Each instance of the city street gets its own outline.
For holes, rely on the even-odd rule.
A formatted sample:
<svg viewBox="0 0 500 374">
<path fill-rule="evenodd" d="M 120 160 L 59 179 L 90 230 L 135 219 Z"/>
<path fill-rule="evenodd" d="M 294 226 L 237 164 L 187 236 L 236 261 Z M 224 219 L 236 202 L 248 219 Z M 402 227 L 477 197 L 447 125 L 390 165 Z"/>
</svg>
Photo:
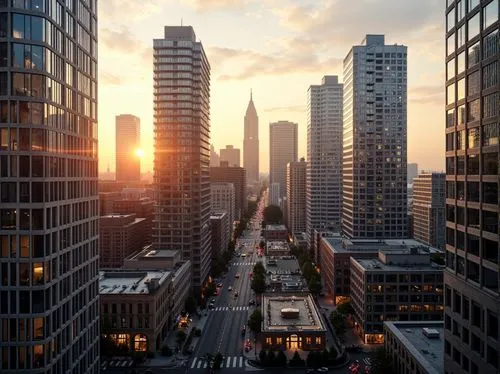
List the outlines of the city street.
<svg viewBox="0 0 500 374">
<path fill-rule="evenodd" d="M 250 274 L 259 258 L 256 247 L 260 240 L 260 220 L 256 220 L 263 208 L 263 201 L 249 225 L 250 229 L 245 231 L 242 237 L 237 240 L 236 253 L 231 262 L 227 273 L 224 278 L 220 281 L 223 285 L 218 296 L 214 296 L 215 300 L 215 305 L 213 309 L 206 309 L 209 315 L 201 338 L 188 364 L 190 370 L 201 369 L 207 370 L 208 365 L 205 359 L 206 354 L 214 355 L 219 352 L 224 356 L 222 367 L 226 369 L 235 368 L 241 369 L 245 367 L 245 360 L 243 353 L 245 340 L 250 338 L 253 345 L 253 336 L 247 327 L 246 334 L 242 334 L 242 330 L 256 306 L 250 306 L 249 301 L 255 299 L 255 295 L 251 288 L 251 279 Z"/>
</svg>

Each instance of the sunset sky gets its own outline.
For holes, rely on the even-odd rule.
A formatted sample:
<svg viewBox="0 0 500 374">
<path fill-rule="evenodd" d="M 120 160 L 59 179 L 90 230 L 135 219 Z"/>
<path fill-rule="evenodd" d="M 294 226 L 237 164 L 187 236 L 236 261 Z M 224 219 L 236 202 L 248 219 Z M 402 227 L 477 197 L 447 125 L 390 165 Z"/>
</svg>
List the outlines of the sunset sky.
<svg viewBox="0 0 500 374">
<path fill-rule="evenodd" d="M 366 34 L 386 34 L 386 44 L 404 44 L 408 46 L 408 162 L 418 162 L 420 169 L 443 170 L 444 159 L 444 5 L 442 0 L 187 0 L 100 0 L 99 5 L 99 151 L 100 170 L 104 171 L 108 165 L 114 170 L 115 114 L 133 114 L 141 118 L 141 144 L 144 151 L 142 171 L 152 171 L 153 155 L 153 108 L 152 39 L 163 38 L 163 27 L 167 25 L 191 25 L 203 44 L 211 66 L 211 142 L 217 150 L 230 143 L 242 149 L 243 120 L 251 88 L 259 118 L 261 171 L 268 171 L 269 123 L 279 120 L 287 120 L 299 123 L 299 157 L 306 156 L 306 93 L 310 84 L 319 84 L 324 75 L 339 75 L 342 82 L 342 62 L 352 45 L 358 45 Z"/>
</svg>

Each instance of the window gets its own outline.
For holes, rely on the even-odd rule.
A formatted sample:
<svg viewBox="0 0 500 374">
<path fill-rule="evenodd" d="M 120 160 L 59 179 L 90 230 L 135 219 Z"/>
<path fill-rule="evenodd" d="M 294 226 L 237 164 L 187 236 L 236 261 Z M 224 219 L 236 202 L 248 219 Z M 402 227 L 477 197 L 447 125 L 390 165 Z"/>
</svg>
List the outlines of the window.
<svg viewBox="0 0 500 374">
<path fill-rule="evenodd" d="M 467 89 L 468 95 L 474 95 L 480 92 L 480 75 L 479 71 L 476 71 L 468 75 L 468 87 Z"/>
<path fill-rule="evenodd" d="M 465 43 L 466 36 L 465 35 L 465 25 L 464 25 L 458 29 L 457 32 L 457 49 L 461 48 Z"/>
<path fill-rule="evenodd" d="M 499 9 L 498 4 L 498 0 L 493 0 L 493 1 L 483 8 L 483 29 L 487 28 L 498 20 Z"/>
<path fill-rule="evenodd" d="M 457 58 L 457 75 L 465 71 L 465 51 L 459 54 Z"/>
<path fill-rule="evenodd" d="M 478 5 L 479 5 L 480 0 L 467 0 L 468 2 L 468 12 L 470 12 Z"/>
<path fill-rule="evenodd" d="M 491 124 L 483 125 L 482 130 L 483 147 L 484 146 L 497 145 L 499 142 L 499 126 L 496 122 Z"/>
<path fill-rule="evenodd" d="M 465 10 L 464 12 L 465 5 L 464 7 L 465 0 L 461 1 L 458 1 L 457 4 L 456 8 L 457 16 L 457 21 L 460 22 L 463 18 L 465 15 Z"/>
<path fill-rule="evenodd" d="M 479 62 L 480 58 L 480 49 L 479 42 L 476 42 L 476 43 L 469 47 L 468 48 L 468 66 L 469 68 L 475 65 Z"/>
<path fill-rule="evenodd" d="M 6 96 L 7 94 L 7 73 L 5 72 L 0 72 L 0 96 Z M 2 111 L 3 109 L 3 104 L 2 106 Z M 1 122 L 7 122 L 5 121 L 1 120 L 3 121 Z"/>
<path fill-rule="evenodd" d="M 498 171 L 498 153 L 484 153 L 483 156 L 483 174 L 490 175 L 497 175 Z"/>
<path fill-rule="evenodd" d="M 481 201 L 479 199 L 480 192 L 479 194 L 479 183 L 477 182 L 467 182 L 467 200 L 470 201 L 475 202 L 477 202 Z"/>
<path fill-rule="evenodd" d="M 482 182 L 483 194 L 483 203 L 492 204 L 498 204 L 498 187 L 497 183 Z"/>
<path fill-rule="evenodd" d="M 448 86 L 447 87 L 447 104 L 453 104 L 455 101 L 455 84 L 453 83 Z"/>
<path fill-rule="evenodd" d="M 496 61 L 488 65 L 483 68 L 483 89 L 488 89 L 486 88 L 492 87 L 498 84 L 499 82 L 499 66 L 498 61 Z"/>
<path fill-rule="evenodd" d="M 453 57 L 447 64 L 447 77 L 446 75 L 447 80 L 448 80 L 452 79 L 455 75 L 455 60 Z"/>
<path fill-rule="evenodd" d="M 468 148 L 470 149 L 479 147 L 480 143 L 480 132 L 479 128 L 472 128 L 467 130 L 468 136 Z"/>
<path fill-rule="evenodd" d="M 467 103 L 468 108 L 467 115 L 467 121 L 469 122 L 479 120 L 481 115 L 480 108 L 480 100 L 478 99 L 471 102 Z"/>
<path fill-rule="evenodd" d="M 466 149 L 466 145 L 465 130 L 461 130 L 456 132 L 456 149 L 459 150 L 464 150 Z"/>
<path fill-rule="evenodd" d="M 455 25 L 455 13 L 453 9 L 447 14 L 447 31 L 450 31 Z"/>
<path fill-rule="evenodd" d="M 446 116 L 446 126 L 449 127 L 453 127 L 455 124 L 455 109 L 453 108 L 449 110 L 448 109 Z"/>
<path fill-rule="evenodd" d="M 457 101 L 465 98 L 465 79 L 460 79 L 457 83 Z"/>
<path fill-rule="evenodd" d="M 499 105 L 499 95 L 497 91 L 496 93 L 494 93 L 484 97 L 483 117 L 486 118 L 498 115 Z"/>
<path fill-rule="evenodd" d="M 455 34 L 453 33 L 449 38 L 448 36 L 447 43 L 447 55 L 451 55 L 455 50 Z"/>
<path fill-rule="evenodd" d="M 480 14 L 479 12 L 473 16 L 468 22 L 468 40 L 470 40 L 479 34 L 480 30 Z"/>
<path fill-rule="evenodd" d="M 486 59 L 490 57 L 495 56 L 498 54 L 499 48 L 499 41 L 500 43 L 498 31 L 497 29 L 486 36 L 483 40 L 483 58 Z"/>
<path fill-rule="evenodd" d="M 7 67 L 8 65 L 7 45 L 7 43 L 0 43 L 0 67 Z"/>
</svg>

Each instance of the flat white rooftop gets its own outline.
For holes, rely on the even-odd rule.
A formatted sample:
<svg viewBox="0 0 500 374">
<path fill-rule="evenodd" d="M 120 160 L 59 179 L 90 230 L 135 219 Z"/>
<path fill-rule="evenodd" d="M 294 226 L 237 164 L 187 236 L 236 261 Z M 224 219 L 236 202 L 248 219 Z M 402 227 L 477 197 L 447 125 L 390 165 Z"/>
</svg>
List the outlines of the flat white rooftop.
<svg viewBox="0 0 500 374">
<path fill-rule="evenodd" d="M 324 331 L 325 329 L 314 302 L 310 295 L 304 296 L 264 296 L 263 305 L 264 322 L 263 331 L 271 332 L 288 331 Z M 281 313 L 283 309 L 291 309 L 298 310 L 298 316 L 295 318 L 284 318 Z"/>
<path fill-rule="evenodd" d="M 379 240 L 373 239 L 351 239 L 335 236 L 337 237 L 325 237 L 325 239 L 332 251 L 341 253 L 344 252 L 376 252 L 380 250 L 403 250 L 417 247 L 422 251 L 426 251 L 429 253 L 442 253 L 443 251 L 413 239 L 389 239 L 385 240 L 383 239 Z"/>
<path fill-rule="evenodd" d="M 167 271 L 151 271 L 147 270 L 143 271 L 137 270 L 118 270 L 114 271 L 99 271 L 99 292 L 101 295 L 110 294 L 149 294 L 154 292 L 155 288 L 155 283 L 158 285 L 162 285 L 167 279 L 171 272 Z"/>
</svg>

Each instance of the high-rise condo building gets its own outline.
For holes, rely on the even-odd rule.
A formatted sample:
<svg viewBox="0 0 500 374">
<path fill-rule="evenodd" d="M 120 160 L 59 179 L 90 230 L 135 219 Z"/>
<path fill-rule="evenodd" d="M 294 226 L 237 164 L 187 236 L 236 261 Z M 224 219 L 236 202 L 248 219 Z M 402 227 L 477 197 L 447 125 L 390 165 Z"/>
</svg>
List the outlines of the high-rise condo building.
<svg viewBox="0 0 500 374">
<path fill-rule="evenodd" d="M 28 1 L 0 1 L 0 285 L 0 353 L 0 373 L 99 373 L 98 221 L 97 84 L 97 1 L 64 2 Z"/>
<path fill-rule="evenodd" d="M 116 139 L 115 151 L 116 163 L 116 180 L 122 182 L 135 182 L 140 181 L 140 158 L 137 153 L 140 148 L 140 120 L 138 117 L 128 114 L 117 115 L 115 120 L 116 132 L 115 140 Z"/>
<path fill-rule="evenodd" d="M 341 223 L 342 193 L 342 148 L 343 110 L 342 105 L 343 85 L 338 82 L 338 76 L 324 76 L 321 85 L 311 85 L 308 91 L 307 122 L 307 160 L 306 211 L 306 232 L 309 246 L 312 251 L 314 240 L 314 230 L 322 231 L 339 230 Z"/>
<path fill-rule="evenodd" d="M 386 45 L 384 35 L 367 35 L 360 45 L 352 47 L 344 61 L 343 132 L 343 203 L 342 224 L 344 234 L 351 238 L 403 238 L 407 236 L 407 47 L 395 44 Z"/>
<path fill-rule="evenodd" d="M 211 241 L 210 214 L 210 177 L 209 173 L 210 153 L 209 137 L 210 133 L 209 117 L 210 81 L 210 66 L 201 43 L 196 41 L 196 36 L 191 26 L 166 26 L 164 39 L 154 39 L 154 123 L 155 139 L 154 184 L 156 205 L 153 232 L 153 242 L 156 249 L 181 250 L 183 260 L 190 260 L 192 264 L 193 287 L 198 288 L 203 285 L 208 276 L 210 265 Z"/>
<path fill-rule="evenodd" d="M 444 250 L 445 244 L 445 173 L 420 173 L 413 181 L 413 202 L 412 206 L 413 228 L 413 237 L 431 246 Z"/>
<path fill-rule="evenodd" d="M 278 122 L 270 124 L 270 176 L 269 185 L 276 183 L 280 184 L 279 196 L 280 198 L 286 195 L 286 176 L 287 164 L 290 162 L 297 161 L 298 147 L 298 125 L 299 124 L 287 121 L 278 121 Z"/>
<path fill-rule="evenodd" d="M 251 93 L 250 99 L 244 119 L 244 129 L 243 152 L 244 153 L 243 166 L 247 173 L 247 179 L 248 183 L 259 182 L 259 138 L 258 117 Z"/>
<path fill-rule="evenodd" d="M 220 162 L 227 162 L 229 166 L 234 167 L 234 166 L 239 167 L 240 167 L 240 149 L 236 148 L 235 149 L 233 145 L 227 145 L 225 149 L 220 149 Z"/>
<path fill-rule="evenodd" d="M 499 155 L 500 87 L 499 0 L 473 0 L 463 1 L 447 0 L 446 5 L 446 220 L 446 268 L 444 276 L 445 290 L 445 318 L 444 355 L 445 373 L 472 373 L 491 374 L 500 372 L 500 352 L 499 225 Z"/>
<path fill-rule="evenodd" d="M 306 170 L 307 164 L 303 158 L 298 162 L 292 162 L 287 165 L 287 195 L 286 193 L 287 214 L 286 221 L 288 225 L 288 230 L 292 233 L 304 232 L 306 228 Z"/>
</svg>

